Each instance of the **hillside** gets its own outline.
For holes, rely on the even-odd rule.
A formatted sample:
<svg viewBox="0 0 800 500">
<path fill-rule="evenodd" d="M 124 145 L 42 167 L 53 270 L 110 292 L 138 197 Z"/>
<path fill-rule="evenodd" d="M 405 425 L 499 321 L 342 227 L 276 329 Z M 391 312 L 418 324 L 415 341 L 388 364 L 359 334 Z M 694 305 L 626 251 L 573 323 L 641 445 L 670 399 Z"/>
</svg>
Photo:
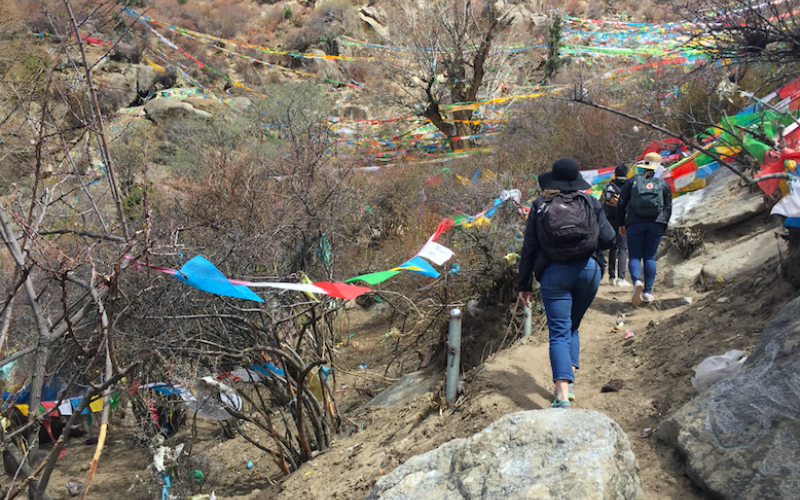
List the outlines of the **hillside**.
<svg viewBox="0 0 800 500">
<path fill-rule="evenodd" d="M 615 449 L 632 453 L 614 463 L 640 498 L 733 498 L 744 477 L 764 486 L 753 497 L 778 499 L 797 472 L 740 461 L 775 462 L 760 436 L 729 458 L 717 441 L 743 439 L 762 421 L 727 400 L 734 382 L 750 389 L 762 383 L 765 343 L 791 358 L 792 328 L 779 313 L 798 295 L 800 264 L 796 169 L 800 139 L 800 68 L 790 48 L 795 39 L 794 1 L 742 6 L 702 3 L 386 1 L 118 0 L 31 0 L 0 6 L 0 224 L 3 295 L 0 329 L 5 428 L 3 492 L 40 498 L 220 498 L 391 498 L 382 488 L 408 470 L 461 443 L 480 442 L 519 412 L 546 409 L 552 397 L 546 323 L 539 293 L 534 293 L 534 334 L 523 339 L 523 311 L 517 299 L 518 265 L 530 203 L 542 194 L 537 177 L 561 157 L 575 157 L 596 198 L 621 163 L 638 173 L 645 153 L 659 153 L 676 208 L 658 254 L 657 300 L 651 307 L 630 307 L 628 290 L 603 284 L 585 320 L 576 407 L 576 418 L 614 429 Z M 752 354 L 739 376 L 700 393 L 689 382 L 701 360 L 733 349 Z M 448 406 L 443 398 L 449 311 L 463 309 L 460 397 Z M 795 400 L 767 391 L 763 436 L 782 443 Z M 716 410 L 725 432 L 706 439 L 695 424 Z M 600 392 L 611 379 L 623 381 L 620 392 Z M 396 405 L 380 403 L 409 386 Z M 463 463 L 501 464 L 500 452 L 490 459 Z M 788 340 L 771 340 L 780 327 Z"/>
</svg>

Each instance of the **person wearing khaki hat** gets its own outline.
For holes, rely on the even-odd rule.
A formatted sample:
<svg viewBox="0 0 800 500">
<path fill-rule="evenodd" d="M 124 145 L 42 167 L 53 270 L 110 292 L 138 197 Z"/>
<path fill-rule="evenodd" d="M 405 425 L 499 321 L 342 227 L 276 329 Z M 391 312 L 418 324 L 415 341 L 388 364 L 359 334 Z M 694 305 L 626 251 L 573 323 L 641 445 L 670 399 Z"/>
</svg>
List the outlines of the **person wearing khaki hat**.
<svg viewBox="0 0 800 500">
<path fill-rule="evenodd" d="M 642 302 L 651 303 L 654 299 L 652 291 L 656 273 L 656 265 L 655 258 L 657 250 L 671 216 L 672 204 L 672 192 L 667 182 L 660 178 L 661 164 L 661 154 L 652 152 L 645 155 L 642 162 L 636 164 L 642 169 L 642 173 L 633 176 L 623 186 L 617 206 L 617 219 L 620 234 L 627 237 L 630 276 L 634 283 L 634 289 L 631 300 L 633 306 L 639 306 Z"/>
</svg>

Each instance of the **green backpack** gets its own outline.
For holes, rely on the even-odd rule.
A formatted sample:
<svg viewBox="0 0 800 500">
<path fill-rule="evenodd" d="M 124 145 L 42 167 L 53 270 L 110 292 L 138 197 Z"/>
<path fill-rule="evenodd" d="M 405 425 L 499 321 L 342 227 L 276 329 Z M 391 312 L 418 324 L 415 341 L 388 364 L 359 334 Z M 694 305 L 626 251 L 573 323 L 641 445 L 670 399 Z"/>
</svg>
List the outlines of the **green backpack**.
<svg viewBox="0 0 800 500">
<path fill-rule="evenodd" d="M 663 180 L 659 178 L 646 178 L 640 175 L 636 177 L 632 186 L 630 205 L 631 209 L 637 214 L 642 217 L 653 218 L 658 216 L 664 208 L 664 198 L 662 184 Z"/>
</svg>

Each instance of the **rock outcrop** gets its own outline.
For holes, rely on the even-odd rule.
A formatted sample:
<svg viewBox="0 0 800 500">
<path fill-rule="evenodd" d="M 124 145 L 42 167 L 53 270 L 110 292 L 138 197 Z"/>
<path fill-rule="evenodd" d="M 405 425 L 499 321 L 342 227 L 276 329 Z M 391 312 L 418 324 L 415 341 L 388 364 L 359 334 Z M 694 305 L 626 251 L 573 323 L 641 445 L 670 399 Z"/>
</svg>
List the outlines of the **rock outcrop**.
<svg viewBox="0 0 800 500">
<path fill-rule="evenodd" d="M 690 261 L 673 267 L 666 272 L 663 282 L 666 287 L 671 288 L 684 288 L 694 285 L 698 280 L 701 274 L 704 265 L 700 262 Z"/>
<path fill-rule="evenodd" d="M 740 179 L 734 175 L 728 175 L 723 172 L 706 188 L 677 198 L 673 203 L 673 213 L 670 222 L 671 227 L 682 226 L 695 231 L 712 231 L 725 228 L 749 219 L 766 211 L 761 192 L 739 186 Z"/>
<path fill-rule="evenodd" d="M 206 119 L 212 119 L 213 117 L 210 113 L 194 108 L 191 104 L 175 99 L 162 97 L 158 97 L 147 102 L 144 107 L 145 112 L 148 118 L 158 123 L 170 120 L 175 120 L 184 119 L 188 117 L 194 117 Z"/>
<path fill-rule="evenodd" d="M 743 241 L 727 249 L 715 254 L 703 265 L 700 279 L 705 289 L 718 287 L 745 273 L 757 269 L 772 259 L 778 258 L 781 252 L 785 255 L 787 251 L 786 242 L 776 234 L 778 232 L 773 230 Z"/>
<path fill-rule="evenodd" d="M 360 7 L 358 13 L 359 18 L 364 22 L 383 40 L 389 40 L 390 36 L 390 33 L 388 29 L 384 24 L 387 17 L 384 10 L 381 6 L 376 7 L 367 5 Z"/>
<path fill-rule="evenodd" d="M 398 500 L 403 499 L 428 500 L 550 499 L 554 498 L 623 500 L 640 498 L 642 493 L 638 467 L 626 436 L 617 424 L 601 413 L 589 410 L 535 410 L 506 415 L 472 438 L 453 440 L 425 454 L 413 457 L 389 474 L 378 480 L 368 496 L 368 500 Z"/>
<path fill-rule="evenodd" d="M 727 499 L 780 499 L 797 498 L 800 484 L 800 369 L 800 297 L 788 304 L 765 328 L 757 344 L 739 373 L 720 382 L 698 396 L 661 425 L 657 434 L 659 438 L 678 449 L 687 459 L 687 474 L 693 481 L 716 497 Z"/>
</svg>

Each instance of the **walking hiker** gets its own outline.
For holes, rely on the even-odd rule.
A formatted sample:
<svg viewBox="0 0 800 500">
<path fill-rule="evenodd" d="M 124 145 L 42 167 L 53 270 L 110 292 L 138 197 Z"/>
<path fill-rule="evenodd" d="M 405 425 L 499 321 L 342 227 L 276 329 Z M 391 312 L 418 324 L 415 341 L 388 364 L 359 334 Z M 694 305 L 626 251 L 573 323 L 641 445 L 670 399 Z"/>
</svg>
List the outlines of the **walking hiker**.
<svg viewBox="0 0 800 500">
<path fill-rule="evenodd" d="M 570 408 L 574 395 L 574 370 L 579 368 L 580 339 L 578 330 L 583 316 L 596 295 L 601 278 L 601 269 L 598 261 L 602 250 L 607 249 L 614 243 L 614 229 L 608 221 L 599 202 L 589 195 L 581 192 L 591 187 L 581 176 L 577 162 L 570 158 L 563 158 L 553 163 L 552 171 L 539 177 L 545 194 L 533 202 L 527 224 L 520 262 L 518 288 L 520 301 L 527 305 L 531 302 L 533 274 L 539 283 L 546 314 L 550 341 L 550 358 L 556 390 L 551 408 Z"/>
<path fill-rule="evenodd" d="M 634 288 L 631 301 L 634 306 L 639 306 L 642 302 L 651 303 L 654 299 L 652 293 L 656 272 L 656 263 L 655 258 L 658 247 L 671 215 L 672 203 L 672 194 L 668 183 L 654 175 L 661 165 L 661 156 L 657 153 L 647 153 L 641 166 L 644 173 L 635 175 L 628 180 L 623 187 L 617 207 L 617 220 L 620 227 L 619 233 L 627 238 L 629 254 L 629 269 Z M 642 278 L 642 266 L 645 270 Z"/>
<path fill-rule="evenodd" d="M 632 285 L 625 280 L 625 273 L 627 265 L 628 253 L 627 238 L 619 233 L 620 226 L 617 220 L 617 206 L 623 187 L 627 180 L 628 168 L 624 163 L 616 167 L 614 177 L 609 183 L 603 191 L 601 199 L 605 215 L 613 227 L 616 233 L 616 243 L 610 247 L 608 264 L 609 270 L 609 282 L 610 286 L 625 287 Z"/>
</svg>

